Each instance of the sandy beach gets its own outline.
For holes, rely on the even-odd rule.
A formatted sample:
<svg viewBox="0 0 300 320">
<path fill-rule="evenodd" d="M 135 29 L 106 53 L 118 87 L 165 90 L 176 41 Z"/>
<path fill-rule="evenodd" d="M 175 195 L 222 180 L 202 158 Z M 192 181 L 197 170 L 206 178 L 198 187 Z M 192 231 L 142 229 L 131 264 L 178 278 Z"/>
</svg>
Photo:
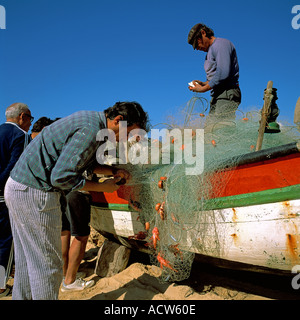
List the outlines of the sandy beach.
<svg viewBox="0 0 300 320">
<path fill-rule="evenodd" d="M 97 253 L 105 238 L 92 229 L 86 250 L 85 257 L 80 266 L 79 271 L 83 271 L 87 275 L 85 279 L 92 279 L 96 282 L 94 286 L 86 290 L 74 292 L 60 292 L 59 297 L 60 300 L 186 300 L 291 300 L 296 300 L 300 299 L 298 290 L 291 289 L 291 277 L 282 277 L 229 270 L 203 264 L 198 262 L 194 262 L 190 278 L 184 281 L 176 283 L 164 283 L 159 280 L 161 269 L 150 264 L 148 255 L 134 251 L 132 251 L 127 268 L 121 272 L 111 277 L 101 278 L 94 271 L 97 257 Z M 0 298 L 0 300 L 11 300 L 11 294 L 8 297 Z M 13 279 L 9 279 L 9 285 L 13 285 Z"/>
<path fill-rule="evenodd" d="M 79 292 L 60 292 L 59 299 L 64 300 L 84 300 L 88 299 L 95 300 L 222 300 L 235 298 L 236 299 L 265 299 L 264 297 L 226 289 L 221 286 L 213 288 L 209 285 L 204 285 L 203 289 L 199 293 L 187 282 L 195 280 L 191 279 L 182 283 L 163 283 L 158 278 L 161 273 L 161 268 L 149 264 L 148 255 L 143 253 L 131 252 L 131 256 L 127 268 L 114 276 L 106 278 L 100 278 L 94 272 L 97 253 L 105 238 L 98 234 L 96 231 L 92 230 L 86 252 L 85 261 L 82 262 L 80 270 L 86 272 L 88 276 L 87 279 L 94 279 L 96 283 L 92 288 Z"/>
</svg>

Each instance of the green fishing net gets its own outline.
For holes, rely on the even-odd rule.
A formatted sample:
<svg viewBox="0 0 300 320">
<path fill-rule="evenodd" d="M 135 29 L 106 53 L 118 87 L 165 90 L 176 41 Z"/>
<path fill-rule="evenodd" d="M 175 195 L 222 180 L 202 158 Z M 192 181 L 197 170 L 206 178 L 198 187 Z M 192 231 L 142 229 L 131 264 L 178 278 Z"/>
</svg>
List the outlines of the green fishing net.
<svg viewBox="0 0 300 320">
<path fill-rule="evenodd" d="M 235 121 L 217 121 L 209 128 L 205 128 L 207 116 L 208 102 L 200 96 L 195 96 L 174 115 L 167 118 L 165 122 L 157 126 L 169 129 L 161 139 L 154 139 L 148 135 L 146 145 L 136 141 L 130 146 L 131 157 L 141 153 L 143 148 L 147 148 L 148 163 L 139 163 L 129 166 L 132 178 L 128 185 L 130 190 L 128 197 L 133 209 L 138 211 L 140 221 L 145 227 L 145 240 L 150 256 L 150 262 L 162 269 L 161 281 L 180 281 L 189 278 L 195 252 L 211 255 L 220 254 L 222 238 L 222 234 L 214 227 L 217 222 L 223 219 L 221 211 L 212 210 L 213 202 L 208 209 L 207 204 L 208 199 L 217 199 L 225 187 L 241 156 L 255 151 L 261 114 L 260 110 L 253 109 L 248 111 L 237 110 Z M 176 143 L 176 139 L 169 134 L 175 127 L 183 133 L 184 129 L 191 129 L 195 132 L 205 127 L 204 135 L 200 135 L 198 142 L 203 144 L 203 171 L 199 174 L 188 174 L 186 169 L 194 166 L 185 162 L 183 156 L 181 163 L 175 155 L 179 148 L 182 153 L 191 146 L 192 153 L 196 153 L 195 145 L 197 140 L 197 135 L 186 141 L 182 140 Z M 262 148 L 266 149 L 300 140 L 299 133 L 294 126 L 280 123 L 281 132 L 274 134 L 265 134 Z M 157 144 L 159 152 L 155 164 L 151 163 L 151 144 Z M 169 163 L 162 164 L 163 153 L 169 153 Z"/>
</svg>

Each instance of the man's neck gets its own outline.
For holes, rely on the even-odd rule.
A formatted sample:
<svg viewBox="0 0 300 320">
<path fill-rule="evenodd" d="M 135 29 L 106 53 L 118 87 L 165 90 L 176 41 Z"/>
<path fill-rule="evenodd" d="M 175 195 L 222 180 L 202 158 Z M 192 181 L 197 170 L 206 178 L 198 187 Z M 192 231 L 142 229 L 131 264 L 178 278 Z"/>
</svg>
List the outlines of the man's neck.
<svg viewBox="0 0 300 320">
<path fill-rule="evenodd" d="M 17 124 L 19 126 L 18 120 L 13 118 L 10 118 L 6 119 L 6 122 L 11 122 Z"/>
<path fill-rule="evenodd" d="M 217 38 L 213 36 L 213 37 L 210 38 L 210 46 L 213 44 L 216 39 Z"/>
</svg>

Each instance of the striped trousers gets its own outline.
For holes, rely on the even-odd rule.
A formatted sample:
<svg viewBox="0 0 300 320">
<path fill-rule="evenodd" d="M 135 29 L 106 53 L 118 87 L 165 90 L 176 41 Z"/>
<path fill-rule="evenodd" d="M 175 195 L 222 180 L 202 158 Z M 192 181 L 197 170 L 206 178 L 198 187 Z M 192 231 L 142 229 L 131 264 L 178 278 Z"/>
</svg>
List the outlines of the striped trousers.
<svg viewBox="0 0 300 320">
<path fill-rule="evenodd" d="M 0 268 L 2 268 L 0 277 L 0 289 L 5 289 L 6 287 L 7 280 L 9 277 L 11 270 L 12 263 L 13 259 L 13 250 L 12 235 L 8 210 L 7 206 L 5 204 L 4 200 L 0 199 Z M 2 271 L 4 267 L 5 273 L 4 279 L 2 277 Z"/>
<path fill-rule="evenodd" d="M 53 300 L 58 299 L 59 288 L 62 280 L 62 271 L 61 230 L 61 216 L 60 193 L 56 192 L 46 192 L 23 185 L 9 178 L 6 184 L 4 193 L 5 199 L 9 212 L 13 237 L 15 253 L 15 272 L 13 290 L 12 296 L 13 300 Z"/>
</svg>

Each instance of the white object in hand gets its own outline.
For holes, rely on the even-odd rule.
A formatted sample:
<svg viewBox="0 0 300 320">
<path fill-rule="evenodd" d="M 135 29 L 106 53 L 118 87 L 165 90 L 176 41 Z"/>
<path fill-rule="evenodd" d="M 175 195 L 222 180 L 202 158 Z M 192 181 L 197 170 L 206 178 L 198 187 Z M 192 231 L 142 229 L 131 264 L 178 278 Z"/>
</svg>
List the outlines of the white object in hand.
<svg viewBox="0 0 300 320">
<path fill-rule="evenodd" d="M 191 87 L 195 87 L 196 86 L 192 83 L 194 82 L 190 82 L 187 84 Z"/>
</svg>

